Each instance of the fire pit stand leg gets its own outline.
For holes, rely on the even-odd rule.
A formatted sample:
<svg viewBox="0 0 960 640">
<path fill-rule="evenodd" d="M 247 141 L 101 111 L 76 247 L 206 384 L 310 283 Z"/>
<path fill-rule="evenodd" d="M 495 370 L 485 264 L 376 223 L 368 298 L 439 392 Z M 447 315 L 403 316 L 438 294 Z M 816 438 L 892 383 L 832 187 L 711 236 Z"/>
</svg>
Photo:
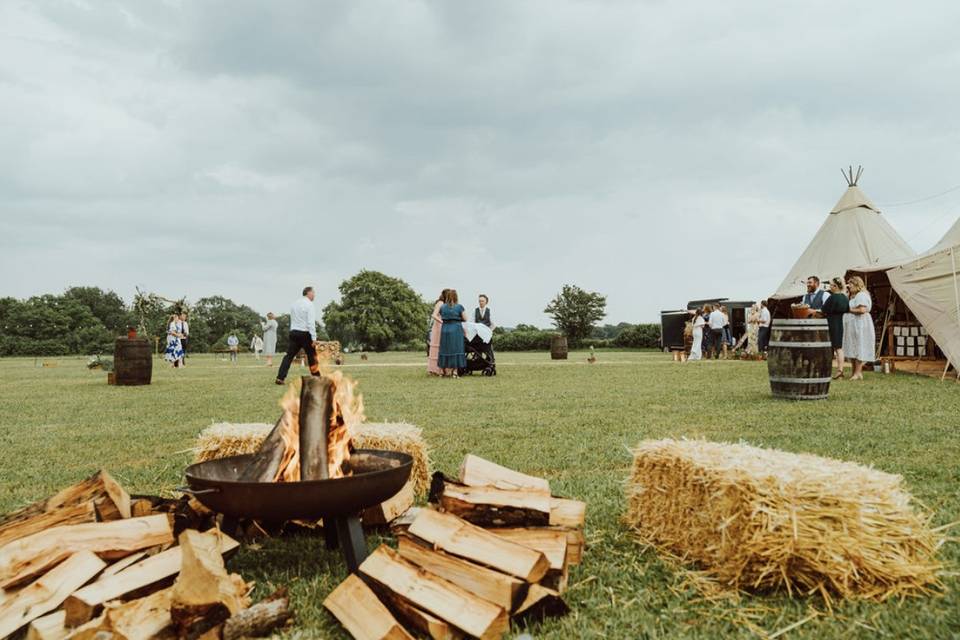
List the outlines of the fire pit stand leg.
<svg viewBox="0 0 960 640">
<path fill-rule="evenodd" d="M 339 545 L 348 569 L 352 573 L 356 573 L 361 563 L 366 559 L 368 552 L 359 517 L 355 515 L 346 517 L 330 518 L 325 518 L 325 534 L 328 549 L 332 549 Z M 326 522 L 330 522 L 330 527 L 326 526 Z"/>
</svg>

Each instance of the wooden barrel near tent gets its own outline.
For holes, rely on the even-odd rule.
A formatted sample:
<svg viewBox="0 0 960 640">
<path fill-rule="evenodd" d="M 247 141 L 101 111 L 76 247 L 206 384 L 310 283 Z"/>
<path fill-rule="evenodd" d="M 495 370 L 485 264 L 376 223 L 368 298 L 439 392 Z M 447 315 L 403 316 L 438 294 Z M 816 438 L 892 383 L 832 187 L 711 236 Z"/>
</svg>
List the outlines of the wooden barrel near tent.
<svg viewBox="0 0 960 640">
<path fill-rule="evenodd" d="M 147 385 L 151 383 L 153 358 L 152 350 L 150 341 L 145 338 L 133 338 L 121 337 L 116 339 L 114 355 L 114 377 L 116 385 Z"/>
<path fill-rule="evenodd" d="M 827 398 L 831 379 L 833 356 L 827 321 L 823 319 L 777 319 L 772 322 L 768 354 L 768 370 L 771 390 L 774 397 L 797 400 L 818 400 Z"/>
<path fill-rule="evenodd" d="M 551 338 L 551 359 L 556 360 L 566 360 L 568 356 L 568 345 L 566 336 L 556 335 Z"/>
</svg>

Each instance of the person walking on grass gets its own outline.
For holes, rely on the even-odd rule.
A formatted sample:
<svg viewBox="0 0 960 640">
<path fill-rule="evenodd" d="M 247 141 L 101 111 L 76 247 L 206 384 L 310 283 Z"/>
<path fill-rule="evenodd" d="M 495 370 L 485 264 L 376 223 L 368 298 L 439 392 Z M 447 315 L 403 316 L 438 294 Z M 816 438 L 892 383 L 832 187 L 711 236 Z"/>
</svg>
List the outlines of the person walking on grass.
<svg viewBox="0 0 960 640">
<path fill-rule="evenodd" d="M 318 360 L 315 344 L 317 339 L 316 328 L 316 317 L 314 305 L 315 293 L 313 287 L 308 286 L 303 289 L 301 298 L 294 302 L 291 309 L 289 340 L 287 351 L 282 360 L 275 383 L 279 385 L 283 385 L 293 359 L 302 349 L 307 357 L 311 375 L 320 376 Z"/>
<path fill-rule="evenodd" d="M 264 342 L 261 336 L 257 335 L 254 335 L 250 346 L 255 355 L 255 359 L 259 361 L 264 346 Z"/>
<path fill-rule="evenodd" d="M 462 323 L 467 321 L 467 315 L 464 307 L 459 303 L 457 291 L 449 288 L 446 295 L 445 302 L 441 307 L 439 313 L 442 323 L 438 363 L 444 377 L 459 377 L 459 369 L 466 368 L 465 343 L 465 336 Z"/>
<path fill-rule="evenodd" d="M 708 317 L 708 323 L 711 335 L 711 350 L 714 359 L 719 359 L 721 348 L 725 360 L 727 351 L 727 344 L 724 338 L 724 327 L 726 323 L 726 319 L 719 305 L 712 309 Z"/>
<path fill-rule="evenodd" d="M 238 356 L 239 340 L 235 333 L 231 333 L 228 337 L 226 343 L 229 350 L 231 363 L 236 364 L 238 363 Z"/>
<path fill-rule="evenodd" d="M 843 316 L 843 330 L 842 349 L 845 357 L 851 360 L 853 368 L 850 380 L 863 380 L 863 366 L 865 362 L 873 362 L 875 358 L 875 330 L 870 312 L 872 308 L 872 300 L 867 290 L 863 279 L 858 276 L 852 276 L 847 284 L 850 295 L 849 302 L 849 311 Z"/>
<path fill-rule="evenodd" d="M 266 322 L 261 323 L 263 334 L 263 354 L 266 359 L 266 366 L 272 366 L 273 362 L 273 358 L 276 352 L 277 334 L 278 323 L 273 313 L 268 311 Z"/>
</svg>

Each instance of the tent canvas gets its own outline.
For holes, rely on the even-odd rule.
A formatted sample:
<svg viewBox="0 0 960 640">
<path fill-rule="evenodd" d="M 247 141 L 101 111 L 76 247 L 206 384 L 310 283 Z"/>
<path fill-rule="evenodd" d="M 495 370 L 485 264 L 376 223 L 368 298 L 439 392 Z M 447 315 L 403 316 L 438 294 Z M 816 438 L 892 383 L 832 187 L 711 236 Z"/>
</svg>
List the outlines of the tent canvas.
<svg viewBox="0 0 960 640">
<path fill-rule="evenodd" d="M 848 188 L 789 272 L 772 298 L 778 300 L 800 297 L 806 292 L 805 283 L 808 276 L 815 275 L 823 281 L 845 274 L 852 267 L 888 268 L 914 257 L 916 253 L 886 220 L 877 208 L 857 185 L 855 179 L 850 178 Z"/>
<path fill-rule="evenodd" d="M 960 244 L 960 218 L 955 222 L 952 226 L 938 242 L 926 253 L 930 253 L 949 248 Z"/>
<path fill-rule="evenodd" d="M 960 244 L 947 249 L 924 255 L 891 269 L 887 273 L 891 284 L 956 369 L 960 369 L 960 272 Z"/>
</svg>

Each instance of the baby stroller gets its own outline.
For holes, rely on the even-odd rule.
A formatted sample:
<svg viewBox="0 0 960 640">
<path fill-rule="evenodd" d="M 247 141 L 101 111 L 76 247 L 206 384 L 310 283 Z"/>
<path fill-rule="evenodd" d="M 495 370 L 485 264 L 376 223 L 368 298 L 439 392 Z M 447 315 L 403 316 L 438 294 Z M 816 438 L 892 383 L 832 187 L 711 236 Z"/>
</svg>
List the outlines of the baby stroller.
<svg viewBox="0 0 960 640">
<path fill-rule="evenodd" d="M 475 372 L 480 372 L 485 376 L 496 376 L 495 356 L 492 347 L 492 331 L 484 325 L 468 322 L 464 324 L 465 334 L 465 341 L 466 367 L 459 369 L 458 374 L 462 376 L 471 375 Z"/>
</svg>

